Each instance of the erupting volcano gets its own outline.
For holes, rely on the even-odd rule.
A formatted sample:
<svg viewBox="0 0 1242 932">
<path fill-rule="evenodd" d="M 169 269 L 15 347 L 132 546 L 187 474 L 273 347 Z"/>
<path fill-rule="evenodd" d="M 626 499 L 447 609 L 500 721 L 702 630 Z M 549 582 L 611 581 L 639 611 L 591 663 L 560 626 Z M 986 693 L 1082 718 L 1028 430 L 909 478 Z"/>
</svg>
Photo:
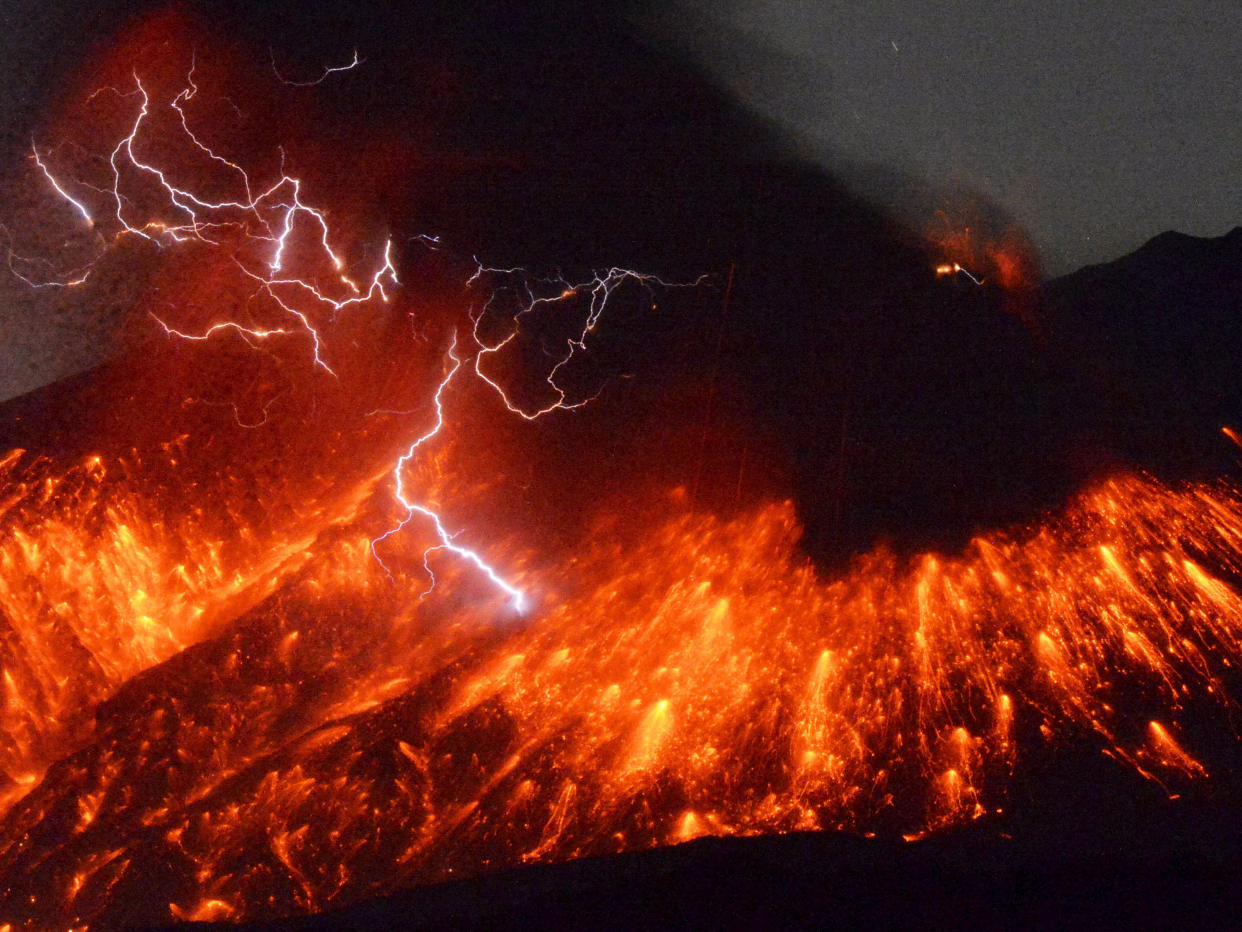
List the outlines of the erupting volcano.
<svg viewBox="0 0 1242 932">
<path fill-rule="evenodd" d="M 111 929 L 193 920 L 262 920 L 318 912 L 453 878 L 718 837 L 828 830 L 910 840 L 1004 814 L 1009 784 L 1031 758 L 1065 746 L 1089 746 L 1174 796 L 1214 774 L 1209 748 L 1232 742 L 1242 650 L 1242 493 L 1226 471 L 1160 476 L 1083 449 L 1066 494 L 980 526 L 958 482 L 944 511 L 967 531 L 949 540 L 897 537 L 870 499 L 915 470 L 936 488 L 938 446 L 897 446 L 893 463 L 874 437 L 903 425 L 874 416 L 896 389 L 813 349 L 781 358 L 757 336 L 753 371 L 730 368 L 741 330 L 754 324 L 765 242 L 741 261 L 621 266 L 509 267 L 512 255 L 488 256 L 423 222 L 446 212 L 410 210 L 437 173 L 471 173 L 396 137 L 318 144 L 308 102 L 369 64 L 364 50 L 313 75 L 199 39 L 176 15 L 137 25 L 85 74 L 83 91 L 35 137 L 21 171 L 41 218 L 33 229 L 9 223 L 9 267 L 25 288 L 81 290 L 132 275 L 129 350 L 99 369 L 8 404 L 0 463 L 0 929 Z M 1058 322 L 1005 314 L 1034 290 L 1026 245 L 985 248 L 990 274 L 966 288 L 936 267 L 975 272 L 944 237 L 897 236 L 905 278 L 883 301 L 915 294 L 937 326 L 951 312 L 1024 347 Z M 774 399 L 810 358 L 835 370 L 790 404 Z M 388 195 L 408 206 L 369 212 Z M 1003 481 L 987 494 L 1012 502 Z M 1036 474 L 1017 456 L 1013 476 Z"/>
</svg>

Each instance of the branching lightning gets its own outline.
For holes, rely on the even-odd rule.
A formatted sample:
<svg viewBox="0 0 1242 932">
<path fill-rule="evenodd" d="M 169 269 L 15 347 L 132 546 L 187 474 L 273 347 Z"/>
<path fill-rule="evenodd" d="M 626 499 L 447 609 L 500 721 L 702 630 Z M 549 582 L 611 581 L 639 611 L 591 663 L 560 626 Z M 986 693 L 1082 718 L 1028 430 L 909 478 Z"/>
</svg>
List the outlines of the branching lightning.
<svg viewBox="0 0 1242 932">
<path fill-rule="evenodd" d="M 579 352 L 586 350 L 586 338 L 597 326 L 613 293 L 623 282 L 632 281 L 650 290 L 654 283 L 664 287 L 690 287 L 703 281 L 702 277 L 691 285 L 667 282 L 656 276 L 614 267 L 582 284 L 571 284 L 562 277 L 542 282 L 557 285 L 559 290 L 548 296 L 536 296 L 523 269 L 488 269 L 476 261 L 476 270 L 466 282 L 471 287 L 486 274 L 522 276 L 526 300 L 515 317 L 512 331 L 500 342 L 488 345 L 479 335 L 479 328 L 487 307 L 473 318 L 472 339 L 476 347 L 472 367 L 475 374 L 495 391 L 507 409 L 530 422 L 555 411 L 574 411 L 598 398 L 599 393 L 578 401 L 569 402 L 567 391 L 556 382 L 557 373 Z M 579 335 L 568 340 L 565 352 L 554 365 L 545 380 L 555 394 L 555 401 L 529 412 L 513 403 L 502 386 L 482 371 L 482 357 L 500 351 L 519 336 L 522 318 L 539 308 L 566 301 L 585 294 L 590 296 L 588 311 Z M 402 472 L 424 444 L 434 438 L 444 425 L 443 393 L 466 361 L 457 355 L 456 333 L 448 352 L 452 365 L 438 387 L 435 396 L 436 417 L 433 426 L 409 447 L 394 469 L 395 496 L 408 513 L 402 523 L 370 543 L 373 554 L 377 544 L 405 527 L 417 513 L 431 520 L 441 543 L 424 553 L 424 567 L 434 583 L 434 575 L 427 563 L 427 558 L 434 550 L 445 549 L 474 564 L 499 588 L 510 596 L 516 609 L 522 612 L 527 602 L 525 595 L 506 581 L 475 552 L 456 544 L 435 511 L 407 499 Z"/>
<path fill-rule="evenodd" d="M 12 275 L 31 288 L 36 289 L 74 287 L 85 283 L 93 270 L 97 259 L 64 273 L 60 273 L 60 279 L 55 278 L 45 281 L 37 281 L 18 271 L 14 264 L 15 260 L 25 263 L 33 263 L 37 261 L 20 256 L 10 247 L 6 247 L 7 259 L 7 265 Z M 9 236 L 8 228 L 0 225 L 1 229 Z M 46 265 L 51 265 L 41 260 L 36 260 Z"/>
<path fill-rule="evenodd" d="M 456 353 L 457 338 L 455 334 L 447 355 L 453 363 L 437 388 L 434 398 L 436 417 L 433 426 L 413 442 L 394 467 L 395 497 L 408 513 L 400 524 L 371 542 L 371 552 L 383 566 L 375 547 L 385 539 L 401 531 L 416 514 L 424 516 L 432 522 L 440 544 L 425 551 L 423 564 L 434 589 L 435 577 L 428 563 L 429 555 L 436 550 L 445 549 L 470 562 L 486 575 L 491 582 L 510 597 L 516 610 L 523 611 L 526 605 L 526 599 L 523 593 L 508 583 L 474 551 L 454 543 L 455 536 L 446 530 L 439 515 L 425 505 L 410 500 L 407 496 L 403 476 L 406 465 L 415 457 L 422 445 L 436 436 L 445 424 L 443 393 L 461 368 L 462 360 Z"/>
<path fill-rule="evenodd" d="M 255 185 L 245 168 L 209 147 L 192 128 L 187 106 L 199 95 L 193 60 L 185 84 L 168 104 L 183 135 L 200 154 L 234 175 L 241 197 L 215 200 L 173 183 L 168 168 L 155 163 L 147 153 L 147 126 L 152 115 L 153 102 L 136 70 L 132 92 L 105 87 L 123 99 L 138 99 L 137 115 L 107 159 L 111 174 L 111 186 L 101 189 L 81 181 L 79 186 L 97 191 L 110 201 L 117 228 L 114 241 L 129 233 L 162 248 L 193 241 L 219 248 L 227 246 L 226 231 L 240 233 L 244 245 L 260 243 L 267 254 L 260 267 L 236 254 L 230 257 L 244 276 L 255 282 L 255 296 L 263 295 L 297 324 L 289 327 L 248 325 L 234 320 L 218 321 L 200 332 L 186 332 L 151 314 L 169 337 L 202 342 L 229 330 L 253 346 L 272 338 L 304 334 L 312 340 L 314 365 L 337 377 L 325 358 L 326 340 L 314 320 L 326 313 L 330 323 L 346 308 L 390 298 L 388 288 L 400 286 L 390 241 L 385 243 L 382 263 L 364 287 L 348 276 L 341 254 L 331 244 L 332 234 L 326 212 L 302 201 L 302 181 L 285 173 L 283 151 L 280 177 L 265 188 Z M 572 411 L 591 403 L 600 393 L 574 401 L 557 380 L 564 367 L 587 348 L 587 337 L 595 330 L 615 290 L 629 281 L 644 288 L 691 287 L 700 283 L 671 283 L 654 276 L 614 267 L 577 285 L 562 277 L 536 280 L 520 269 L 490 269 L 477 262 L 465 286 L 472 287 L 485 275 L 519 277 L 524 297 L 509 334 L 497 343 L 485 342 L 479 328 L 491 300 L 473 320 L 473 353 L 459 354 L 456 334 L 446 357 L 451 364 L 435 392 L 435 423 L 411 444 L 393 467 L 394 496 L 406 513 L 400 524 L 371 542 L 371 552 L 382 565 L 376 546 L 420 515 L 431 522 L 439 543 L 424 552 L 424 565 L 434 589 L 435 579 L 428 563 L 431 552 L 444 549 L 475 566 L 522 611 L 528 599 L 475 551 L 458 544 L 436 511 L 412 498 L 403 475 L 407 466 L 445 425 L 444 392 L 465 365 L 496 392 L 508 410 L 529 422 L 555 411 Z M 538 310 L 586 297 L 589 301 L 581 330 L 569 339 L 546 378 L 553 400 L 530 411 L 515 403 L 494 375 L 486 374 L 484 357 L 495 355 L 519 338 L 524 320 Z M 330 293 L 317 279 L 298 276 L 286 268 L 290 241 L 307 229 L 344 293 Z M 134 172 L 156 183 L 177 220 L 141 215 L 137 194 L 124 181 Z M 56 193 L 73 207 L 92 228 L 97 222 L 86 203 L 71 196 L 32 146 L 34 160 Z M 363 61 L 356 51 L 350 64 L 329 69 L 315 82 L 288 82 L 271 63 L 278 79 L 293 86 L 315 86 L 332 74 L 357 67 Z M 431 249 L 441 248 L 438 236 L 411 237 Z M 84 276 L 55 284 L 77 284 Z M 18 275 L 34 287 L 41 285 Z"/>
<path fill-rule="evenodd" d="M 575 410 L 594 401 L 599 393 L 576 402 L 569 402 L 567 393 L 556 381 L 557 374 L 580 352 L 586 352 L 586 339 L 596 328 L 614 291 L 625 282 L 634 282 L 649 290 L 653 284 L 666 288 L 696 286 L 704 281 L 705 275 L 691 283 L 667 282 L 656 276 L 614 267 L 603 274 L 596 273 L 592 279 L 580 284 L 572 284 L 562 277 L 542 280 L 560 289 L 549 296 L 536 296 L 532 290 L 529 278 L 524 278 L 522 287 L 526 297 L 521 309 L 514 317 L 512 330 L 502 341 L 489 345 L 479 336 L 479 327 L 487 309 L 475 316 L 472 336 L 479 348 L 474 364 L 475 373 L 498 393 L 508 410 L 530 421 L 557 410 Z M 553 366 L 545 380 L 554 393 L 555 400 L 533 411 L 526 411 L 511 401 L 502 387 L 482 371 L 483 357 L 497 353 L 517 338 L 521 330 L 522 319 L 542 307 L 546 307 L 585 295 L 591 296 L 588 311 L 580 334 L 567 339 L 564 353 Z M 486 273 L 505 275 L 525 274 L 522 269 L 489 269 L 481 265 L 476 258 L 477 269 L 466 284 L 471 286 Z"/>
<path fill-rule="evenodd" d="M 266 275 L 253 270 L 237 257 L 233 259 L 244 274 L 258 283 L 258 294 L 265 294 L 281 311 L 297 319 L 299 328 L 252 328 L 232 321 L 214 325 L 201 334 L 184 333 L 155 318 L 167 334 L 189 339 L 206 339 L 224 329 L 258 340 L 305 332 L 313 342 L 315 364 L 335 376 L 322 354 L 324 340 L 308 314 L 279 292 L 308 294 L 316 303 L 330 309 L 333 316 L 348 306 L 368 302 L 378 295 L 385 302 L 389 297 L 384 284 L 399 284 L 389 242 L 385 246 L 383 263 L 364 290 L 345 273 L 338 280 L 349 290 L 344 297 L 332 297 L 313 281 L 283 276 L 286 249 L 301 216 L 317 230 L 320 247 L 335 271 L 342 274 L 344 262 L 329 240 L 331 233 L 325 212 L 302 201 L 300 180 L 283 172 L 280 178 L 256 196 L 249 173 L 205 144 L 192 129 L 184 106 L 196 97 L 199 89 L 194 80 L 196 61 L 187 76 L 187 85 L 170 102 L 186 137 L 207 157 L 234 172 L 246 196 L 235 200 L 209 200 L 170 182 L 167 171 L 145 159 L 134 150 L 151 110 L 151 99 L 140 77 L 134 72 L 135 90 L 127 95 L 113 89 L 120 97 L 137 96 L 142 101 L 127 135 L 119 141 L 108 159 L 113 182 L 106 193 L 115 205 L 114 215 L 119 226 L 117 236 L 130 233 L 158 245 L 196 240 L 216 247 L 224 244 L 210 235 L 213 230 L 228 228 L 241 229 L 247 241 L 269 242 L 271 251 Z M 127 165 L 156 181 L 167 195 L 167 202 L 185 219 L 171 223 L 153 219 L 131 222 L 126 216 L 126 204 L 132 202 L 123 189 L 122 170 Z M 96 223 L 86 205 L 70 196 L 33 147 L 35 161 L 56 192 L 73 206 L 91 226 Z M 86 272 L 58 285 L 81 284 L 90 270 Z M 42 286 L 14 270 L 14 274 L 31 285 Z"/>
</svg>

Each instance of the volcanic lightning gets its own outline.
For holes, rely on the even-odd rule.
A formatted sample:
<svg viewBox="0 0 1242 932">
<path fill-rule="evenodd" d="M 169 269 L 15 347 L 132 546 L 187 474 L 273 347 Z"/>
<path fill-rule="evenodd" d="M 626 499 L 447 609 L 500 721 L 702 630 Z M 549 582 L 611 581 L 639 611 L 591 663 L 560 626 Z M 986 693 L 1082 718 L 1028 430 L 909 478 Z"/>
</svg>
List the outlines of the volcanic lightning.
<svg viewBox="0 0 1242 932">
<path fill-rule="evenodd" d="M 256 196 L 246 169 L 209 148 L 191 129 L 185 107 L 200 91 L 194 80 L 197 61 L 193 61 L 185 84 L 168 105 L 178 113 L 181 130 L 199 152 L 234 172 L 246 194 L 243 200 L 209 200 L 169 181 L 168 171 L 139 157 L 134 148 L 152 107 L 150 95 L 136 71 L 133 75 L 140 106 L 128 133 L 114 148 L 109 161 L 112 171 L 111 195 L 121 231 L 155 242 L 164 236 L 178 244 L 191 239 L 213 246 L 223 245 L 206 232 L 240 225 L 235 214 L 248 215 L 261 226 L 261 234 L 243 227 L 244 243 L 259 240 L 272 244 L 267 274 L 259 274 L 234 255 L 232 261 L 274 304 L 301 324 L 299 328 L 257 327 L 230 320 L 218 322 L 197 334 L 175 328 L 155 314 L 150 315 L 168 336 L 203 342 L 222 332 L 233 331 L 249 342 L 304 333 L 311 337 L 314 363 L 335 378 L 336 373 L 323 358 L 325 340 L 305 309 L 295 306 L 292 295 L 301 295 L 335 315 L 350 306 L 367 304 L 377 296 L 386 303 L 390 299 L 384 284 L 399 285 L 390 239 L 384 244 L 382 265 L 374 272 L 365 291 L 344 273 L 338 280 L 350 290 L 346 296 L 332 297 L 311 279 L 281 276 L 298 217 L 304 216 L 316 228 L 321 253 L 339 273 L 345 264 L 331 244 L 331 231 L 325 212 L 302 201 L 300 180 L 285 174 Z M 493 345 L 486 345 L 478 333 L 486 308 L 475 317 L 472 337 L 477 347 L 472 366 L 474 373 L 497 393 L 509 411 L 531 421 L 555 411 L 573 411 L 593 401 L 599 394 L 571 403 L 555 377 L 578 353 L 586 350 L 586 338 L 597 326 L 616 288 L 630 281 L 645 287 L 687 287 L 631 270 L 613 268 L 581 284 L 571 284 L 562 277 L 550 281 L 559 289 L 552 295 L 535 297 L 524 269 L 489 269 L 476 260 L 476 271 L 465 281 L 468 289 L 486 275 L 521 276 L 529 300 L 515 317 L 511 334 Z M 589 304 L 580 334 L 567 340 L 567 348 L 544 380 L 555 394 L 554 400 L 531 413 L 514 404 L 498 381 L 483 372 L 483 357 L 500 352 L 518 337 L 523 317 L 581 294 L 589 295 Z M 416 513 L 426 517 L 434 526 L 439 542 L 424 555 L 424 566 L 435 583 L 426 559 L 434 550 L 446 550 L 474 565 L 522 611 L 527 599 L 475 551 L 457 544 L 438 514 L 408 498 L 402 471 L 425 443 L 436 437 L 444 423 L 442 394 L 462 365 L 455 336 L 447 355 L 453 364 L 435 392 L 436 421 L 431 429 L 412 443 L 392 470 L 395 496 L 407 514 L 400 524 L 372 542 L 371 548 L 406 526 Z M 122 213 L 129 199 L 122 191 L 121 154 L 129 165 L 157 180 L 172 207 L 186 215 L 186 223 L 170 225 L 153 219 L 134 226 Z M 34 150 L 36 162 L 56 192 L 75 207 L 89 225 L 95 224 L 87 208 L 69 195 Z M 321 79 L 303 86 L 319 84 L 334 72 L 349 70 L 362 62 L 356 52 L 350 65 L 327 70 Z M 438 237 L 415 237 L 433 247 L 439 243 Z M 263 215 L 274 209 L 275 218 Z M 128 96 L 111 88 L 121 98 Z"/>
<path fill-rule="evenodd" d="M 422 445 L 436 436 L 444 425 L 443 393 L 461 367 L 462 361 L 456 354 L 456 334 L 447 354 L 453 364 L 438 386 L 434 398 L 436 417 L 434 425 L 413 443 L 397 462 L 393 472 L 396 498 L 407 511 L 407 516 L 399 525 L 370 543 L 370 551 L 378 557 L 376 546 L 388 537 L 401 531 L 417 513 L 432 521 L 440 544 L 424 552 L 423 565 L 431 580 L 434 589 L 435 577 L 426 560 L 434 550 L 445 549 L 470 562 L 483 572 L 493 584 L 509 595 L 516 610 L 520 612 L 525 609 L 526 599 L 522 592 L 508 583 L 475 552 L 455 543 L 454 538 L 444 527 L 439 515 L 424 505 L 409 500 L 406 496 L 403 474 L 405 466 L 416 454 Z"/>
<path fill-rule="evenodd" d="M 57 193 L 76 209 L 89 227 L 94 227 L 94 221 L 84 205 L 69 195 L 49 170 L 40 157 L 36 145 L 32 143 L 31 150 L 34 161 Z"/>
<path fill-rule="evenodd" d="M 614 267 L 584 283 L 572 284 L 562 277 L 541 280 L 554 287 L 554 292 L 546 296 L 535 296 L 528 276 L 522 279 L 525 301 L 513 320 L 513 328 L 507 337 L 492 345 L 487 345 L 478 332 L 487 308 L 475 317 L 473 337 L 480 349 L 475 356 L 474 373 L 498 393 L 509 411 L 528 421 L 532 421 L 554 411 L 573 411 L 598 399 L 599 394 L 569 403 L 566 391 L 556 383 L 556 375 L 580 352 L 586 351 L 586 338 L 597 326 L 615 289 L 626 282 L 634 282 L 648 289 L 654 284 L 667 288 L 697 287 L 707 279 L 705 275 L 690 283 L 667 282 L 657 276 Z M 589 295 L 589 305 L 581 331 L 576 337 L 567 338 L 565 350 L 544 380 L 556 397 L 548 404 L 533 411 L 526 411 L 511 401 L 502 387 L 482 370 L 483 358 L 501 351 L 520 335 L 522 319 L 542 308 L 583 295 Z M 487 269 L 476 260 L 477 270 L 467 281 L 468 288 L 486 273 L 508 276 L 527 274 L 521 269 Z"/>
<path fill-rule="evenodd" d="M 122 413 L 156 422 L 158 439 L 54 456 L 15 449 L 0 455 L 0 913 L 14 929 L 127 929 L 138 921 L 262 920 L 329 909 L 393 891 L 511 866 L 636 850 L 713 836 L 831 829 L 910 837 L 999 814 L 1008 778 L 1046 743 L 1077 741 L 1173 791 L 1214 769 L 1188 719 L 1237 707 L 1229 691 L 1242 657 L 1242 496 L 1227 482 L 1173 485 L 1125 473 L 1098 481 L 1031 526 L 981 533 L 958 553 L 899 557 L 881 546 L 827 577 L 798 553 L 799 522 L 791 502 L 767 499 L 714 516 L 677 483 L 586 504 L 582 532 L 541 553 L 528 506 L 507 524 L 491 510 L 525 476 L 548 485 L 529 438 L 558 411 L 586 419 L 611 399 L 572 380 L 619 288 L 675 287 L 661 278 L 623 269 L 541 279 L 517 269 L 453 266 L 454 297 L 416 304 L 417 271 L 386 245 L 355 281 L 339 220 L 307 202 L 285 164 L 263 185 L 194 130 L 195 64 L 166 109 L 195 163 L 182 166 L 161 142 L 159 92 L 135 75 L 121 141 L 98 158 L 105 184 L 59 172 L 55 148 L 32 152 L 53 193 L 89 222 L 95 240 L 158 249 L 161 259 L 198 250 L 213 279 L 176 282 L 157 298 L 164 339 L 143 359 L 194 358 L 205 367 L 151 400 L 114 372 Z M 209 402 L 183 386 L 236 380 L 232 351 L 256 370 L 263 418 L 242 419 L 235 395 Z M 552 317 L 533 399 L 499 372 Z M 244 299 L 203 325 L 170 320 L 188 307 L 177 285 Z M 234 198 L 180 180 L 188 169 L 228 175 Z M 534 617 L 522 625 L 495 624 L 503 605 Z M 466 540 L 444 502 L 472 517 Z M 433 415 L 415 431 L 404 420 L 431 406 Z M 273 405 L 276 396 L 305 406 L 288 416 Z"/>
<path fill-rule="evenodd" d="M 280 82 L 288 86 L 309 88 L 320 85 L 333 74 L 352 70 L 366 61 L 360 57 L 358 51 L 354 49 L 352 60 L 345 65 L 325 68 L 322 75 L 316 80 L 305 82 L 292 81 L 285 78 L 279 71 L 276 65 L 274 50 L 269 50 L 273 72 Z"/>
</svg>

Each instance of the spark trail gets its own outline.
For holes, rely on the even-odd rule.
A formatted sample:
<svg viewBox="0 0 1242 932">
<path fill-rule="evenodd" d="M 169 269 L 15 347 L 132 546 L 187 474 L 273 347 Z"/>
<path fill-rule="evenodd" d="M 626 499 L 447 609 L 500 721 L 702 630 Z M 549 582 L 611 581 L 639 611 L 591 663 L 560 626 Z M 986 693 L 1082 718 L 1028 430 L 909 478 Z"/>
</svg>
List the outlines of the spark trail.
<svg viewBox="0 0 1242 932">
<path fill-rule="evenodd" d="M 982 286 L 983 282 L 983 278 L 978 278 L 958 263 L 942 264 L 936 267 L 936 274 L 940 277 L 944 277 L 956 274 L 963 274 L 973 282 L 976 286 Z"/>
</svg>

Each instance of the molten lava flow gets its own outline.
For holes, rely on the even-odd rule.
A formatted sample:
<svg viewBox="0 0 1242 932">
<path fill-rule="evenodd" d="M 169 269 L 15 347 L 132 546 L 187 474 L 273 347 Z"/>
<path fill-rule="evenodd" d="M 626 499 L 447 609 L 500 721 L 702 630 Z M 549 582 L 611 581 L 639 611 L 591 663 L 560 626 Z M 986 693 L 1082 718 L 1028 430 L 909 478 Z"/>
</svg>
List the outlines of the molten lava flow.
<svg viewBox="0 0 1242 932">
<path fill-rule="evenodd" d="M 796 552 L 799 529 L 790 503 L 769 501 L 729 519 L 695 512 L 679 487 L 655 496 L 628 488 L 587 496 L 590 532 L 538 549 L 544 513 L 499 514 L 548 419 L 590 416 L 599 391 L 568 378 L 617 289 L 659 286 L 659 280 L 616 268 L 576 284 L 475 267 L 447 298 L 449 273 L 406 275 L 400 249 L 350 250 L 284 167 L 263 185 L 201 139 L 184 110 L 199 93 L 191 83 L 156 95 L 138 75 L 115 95 L 129 109 L 102 184 L 74 184 L 41 156 L 39 165 L 62 207 L 77 205 L 107 237 L 151 240 L 190 263 L 144 306 L 170 337 L 144 363 L 172 385 L 150 431 L 172 436 L 78 459 L 11 451 L 2 458 L 0 577 L 4 820 L 0 829 L 0 918 L 14 928 L 118 928 L 173 920 L 265 918 L 330 908 L 408 886 L 528 863 L 671 844 L 702 836 L 835 828 L 917 835 L 994 812 L 1008 777 L 1042 741 L 1086 741 L 1162 784 L 1202 777 L 1207 771 L 1182 722 L 1190 703 L 1227 704 L 1225 672 L 1242 659 L 1242 496 L 1225 484 L 1170 488 L 1136 475 L 1104 481 L 1034 528 L 978 536 L 962 554 L 901 560 L 881 548 L 836 577 L 823 577 Z M 223 382 L 236 390 L 218 398 L 198 394 Z M 157 125 L 180 143 L 150 144 Z M 441 289 L 421 303 L 411 282 Z M 528 485 L 556 486 L 559 477 L 531 475 Z M 92 196 L 116 211 L 94 214 Z"/>
<path fill-rule="evenodd" d="M 840 580 L 824 580 L 795 555 L 797 527 L 788 505 L 773 504 L 727 522 L 687 512 L 678 493 L 663 504 L 663 518 L 611 519 L 569 565 L 541 566 L 535 555 L 510 554 L 547 608 L 524 625 L 459 562 L 443 560 L 436 588 L 427 594 L 422 564 L 431 537 L 406 536 L 386 575 L 371 558 L 367 533 L 348 528 L 319 539 L 309 560 L 284 586 L 213 639 L 179 653 L 104 704 L 85 749 L 59 763 L 8 817 L 1 860 L 9 915 L 114 927 L 133 915 L 239 919 L 322 909 L 398 888 L 506 866 L 667 844 L 703 835 L 891 825 L 914 833 L 978 817 L 992 809 L 1032 734 L 1059 740 L 1086 735 L 1121 760 L 1165 782 L 1205 773 L 1178 733 L 1178 711 L 1192 696 L 1220 697 L 1222 671 L 1242 657 L 1242 598 L 1221 576 L 1242 566 L 1242 499 L 1225 488 L 1170 489 L 1130 477 L 1106 483 L 1033 532 L 980 538 L 959 558 L 925 556 L 904 567 L 883 551 L 869 554 Z M 432 467 L 419 476 L 433 493 L 471 494 Z M 1118 709 L 1128 694 L 1157 716 L 1141 720 Z M 17 891 L 56 891 L 28 905 Z"/>
</svg>

